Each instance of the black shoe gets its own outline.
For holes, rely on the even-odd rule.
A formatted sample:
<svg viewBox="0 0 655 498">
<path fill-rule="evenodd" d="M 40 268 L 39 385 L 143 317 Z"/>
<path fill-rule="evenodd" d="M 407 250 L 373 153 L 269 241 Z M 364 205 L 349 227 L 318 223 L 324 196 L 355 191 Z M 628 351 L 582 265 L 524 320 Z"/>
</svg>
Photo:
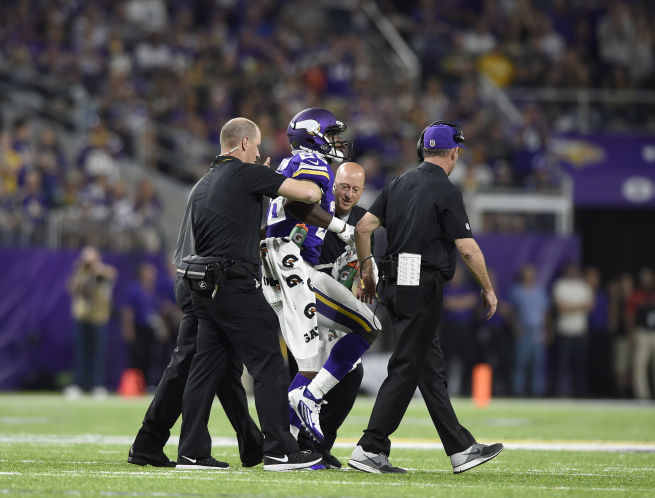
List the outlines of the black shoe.
<svg viewBox="0 0 655 498">
<path fill-rule="evenodd" d="M 281 471 L 298 469 L 310 467 L 320 462 L 322 458 L 320 454 L 306 450 L 284 455 L 264 455 L 264 464 L 263 469 L 269 471 Z"/>
<path fill-rule="evenodd" d="M 186 470 L 225 470 L 229 468 L 229 464 L 226 462 L 219 461 L 210 456 L 201 458 L 192 458 L 185 456 L 180 456 L 175 469 Z"/>
<path fill-rule="evenodd" d="M 333 455 L 329 452 L 321 452 L 322 458 L 322 463 L 325 465 L 326 469 L 340 469 L 342 466 L 341 462 Z"/>
<path fill-rule="evenodd" d="M 151 465 L 157 467 L 176 467 L 176 462 L 172 461 L 161 451 L 154 453 L 147 453 L 135 451 L 132 445 L 129 451 L 128 460 L 127 458 L 128 463 L 144 466 L 147 465 Z"/>
</svg>

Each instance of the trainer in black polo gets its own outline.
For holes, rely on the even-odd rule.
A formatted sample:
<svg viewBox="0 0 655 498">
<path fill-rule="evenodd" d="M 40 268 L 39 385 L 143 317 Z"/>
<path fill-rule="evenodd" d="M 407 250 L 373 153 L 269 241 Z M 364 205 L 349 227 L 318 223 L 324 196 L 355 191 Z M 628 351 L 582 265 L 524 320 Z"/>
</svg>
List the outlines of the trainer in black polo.
<svg viewBox="0 0 655 498">
<path fill-rule="evenodd" d="M 312 466 L 320 462 L 322 458 L 320 454 L 309 450 L 305 450 L 285 455 L 264 455 L 264 464 L 263 469 L 269 471 L 283 471 L 307 468 Z"/>
<path fill-rule="evenodd" d="M 458 453 L 454 454 L 450 457 L 453 468 L 453 473 L 457 474 L 464 472 L 485 462 L 497 456 L 503 449 L 502 443 L 497 443 L 489 445 L 486 445 L 476 442 L 468 448 Z"/>
<path fill-rule="evenodd" d="M 151 465 L 157 467 L 176 467 L 176 462 L 170 460 L 162 451 L 155 453 L 148 453 L 135 451 L 133 445 L 129 451 L 128 460 L 127 458 L 128 463 L 144 466 L 147 465 Z"/>
<path fill-rule="evenodd" d="M 181 456 L 176 465 L 176 469 L 183 470 L 225 470 L 229 468 L 229 464 L 226 462 L 219 461 L 210 456 L 201 458 L 194 458 L 183 456 Z"/>
</svg>

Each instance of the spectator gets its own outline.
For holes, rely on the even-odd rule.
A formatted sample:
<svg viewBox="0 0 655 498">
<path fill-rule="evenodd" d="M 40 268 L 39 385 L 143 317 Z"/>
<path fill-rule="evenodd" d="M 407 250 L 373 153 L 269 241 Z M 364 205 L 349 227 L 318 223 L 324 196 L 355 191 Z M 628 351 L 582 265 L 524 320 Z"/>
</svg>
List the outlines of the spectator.
<svg viewBox="0 0 655 498">
<path fill-rule="evenodd" d="M 474 363 L 485 363 L 490 365 L 493 373 L 492 382 L 492 388 L 494 396 L 508 396 L 512 393 L 513 363 L 513 338 L 511 329 L 512 311 L 507 299 L 500 295 L 496 313 L 488 320 L 484 319 L 483 310 L 479 309 L 476 317 L 478 324 L 476 328 L 476 348 L 477 356 Z M 490 280 L 495 289 L 498 289 L 496 275 L 492 268 L 487 268 Z"/>
<path fill-rule="evenodd" d="M 520 271 L 519 281 L 511 291 L 510 303 L 513 309 L 515 332 L 516 333 L 513 384 L 513 395 L 518 396 L 542 396 L 545 391 L 546 342 L 547 336 L 546 324 L 550 301 L 545 287 L 538 281 L 535 267 L 531 264 L 527 264 Z"/>
<path fill-rule="evenodd" d="M 594 397 L 610 397 L 615 390 L 611 365 L 611 338 L 609 332 L 609 299 L 607 291 L 601 285 L 601 280 L 599 270 L 593 267 L 588 267 L 584 273 L 584 277 L 594 296 L 594 304 L 589 314 L 588 349 L 588 364 L 589 394 Z"/>
<path fill-rule="evenodd" d="M 465 394 L 470 393 L 473 362 L 476 355 L 473 325 L 474 313 L 478 306 L 479 295 L 471 285 L 466 272 L 461 268 L 465 265 L 458 265 L 451 281 L 444 286 L 444 301 L 442 319 L 440 326 L 441 344 L 446 360 L 446 370 L 448 377 L 448 385 L 450 394 Z"/>
<path fill-rule="evenodd" d="M 112 293 L 117 274 L 114 268 L 102 262 L 99 252 L 89 245 L 83 249 L 74 264 L 73 273 L 67 285 L 71 295 L 72 313 L 74 321 L 73 348 L 74 371 L 72 384 L 66 387 L 64 394 L 71 396 L 79 395 L 83 391 L 92 391 L 94 395 L 102 396 L 107 394 L 105 383 L 107 326 L 111 316 L 112 306 Z"/>
<path fill-rule="evenodd" d="M 655 395 L 655 276 L 651 268 L 645 267 L 639 271 L 639 288 L 633 292 L 628 303 L 628 326 L 634 341 L 633 377 L 634 395 L 640 399 L 652 399 Z M 649 367 L 654 372 L 649 383 Z"/>
<path fill-rule="evenodd" d="M 629 334 L 627 304 L 634 291 L 634 282 L 632 276 L 628 273 L 624 273 L 610 285 L 609 327 L 613 336 L 612 351 L 612 367 L 616 384 L 616 394 L 621 398 L 632 398 L 632 339 Z"/>
<path fill-rule="evenodd" d="M 149 263 L 142 263 L 139 268 L 137 280 L 130 283 L 127 289 L 125 301 L 121 313 L 123 337 L 128 348 L 129 362 L 129 367 L 141 370 L 147 385 L 154 384 L 160 375 L 160 371 L 153 372 L 153 367 L 160 367 L 153 363 L 154 350 L 156 349 L 155 341 L 164 342 L 167 338 L 167 329 L 160 313 L 160 305 L 156 287 L 157 277 L 157 270 L 155 266 Z"/>
<path fill-rule="evenodd" d="M 585 396 L 587 392 L 587 354 L 588 320 L 589 313 L 593 307 L 593 291 L 582 278 L 578 266 L 574 263 L 569 263 L 565 268 L 563 274 L 555 283 L 553 287 L 553 298 L 557 313 L 557 374 L 558 380 L 557 391 L 560 396 Z"/>
</svg>

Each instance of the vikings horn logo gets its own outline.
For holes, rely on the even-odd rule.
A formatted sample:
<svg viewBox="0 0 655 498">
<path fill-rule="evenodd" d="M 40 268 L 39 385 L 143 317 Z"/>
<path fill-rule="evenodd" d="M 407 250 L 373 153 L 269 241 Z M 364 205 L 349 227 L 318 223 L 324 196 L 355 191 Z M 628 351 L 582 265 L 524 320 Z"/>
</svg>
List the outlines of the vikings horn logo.
<svg viewBox="0 0 655 498">
<path fill-rule="evenodd" d="M 312 119 L 297 121 L 293 123 L 293 129 L 303 129 L 307 130 L 307 133 L 311 135 L 317 135 L 321 136 L 320 132 L 321 126 L 319 122 Z"/>
<path fill-rule="evenodd" d="M 294 287 L 299 284 L 303 283 L 303 280 L 298 275 L 294 274 L 286 278 L 286 282 L 289 287 Z"/>
<path fill-rule="evenodd" d="M 314 317 L 316 313 L 316 306 L 314 302 L 310 303 L 305 307 L 304 312 L 305 316 L 310 319 Z"/>
<path fill-rule="evenodd" d="M 293 268 L 295 263 L 299 260 L 298 259 L 297 257 L 293 255 L 288 255 L 283 258 L 282 262 L 282 266 L 286 267 L 287 268 Z"/>
</svg>

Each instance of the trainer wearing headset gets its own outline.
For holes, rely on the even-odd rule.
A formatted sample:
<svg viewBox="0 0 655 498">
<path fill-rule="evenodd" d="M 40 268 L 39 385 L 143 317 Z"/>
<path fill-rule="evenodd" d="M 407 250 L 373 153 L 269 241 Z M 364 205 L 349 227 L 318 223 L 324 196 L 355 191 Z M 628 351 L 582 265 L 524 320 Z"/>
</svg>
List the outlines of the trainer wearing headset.
<svg viewBox="0 0 655 498">
<path fill-rule="evenodd" d="M 437 120 L 424 130 L 416 146 L 421 165 L 397 178 L 386 187 L 357 225 L 356 242 L 364 288 L 369 295 L 375 295 L 376 289 L 370 243 L 370 235 L 383 224 L 387 231 L 387 251 L 379 269 L 382 282 L 382 300 L 391 315 L 395 347 L 388 364 L 388 375 L 378 393 L 368 426 L 350 458 L 349 465 L 363 471 L 375 473 L 405 473 L 405 469 L 394 467 L 389 463 L 390 443 L 389 437 L 399 425 L 418 385 L 445 450 L 450 457 L 454 473 L 460 473 L 487 461 L 499 454 L 503 447 L 500 443 L 485 445 L 477 443 L 469 431 L 460 424 L 452 407 L 447 390 L 444 360 L 437 333 L 443 301 L 443 282 L 452 279 L 455 268 L 455 247 L 459 251 L 469 270 L 482 288 L 481 297 L 489 318 L 496 312 L 497 299 L 488 276 L 482 252 L 473 238 L 461 193 L 448 177 L 455 167 L 464 138 L 462 131 L 456 124 Z"/>
</svg>

